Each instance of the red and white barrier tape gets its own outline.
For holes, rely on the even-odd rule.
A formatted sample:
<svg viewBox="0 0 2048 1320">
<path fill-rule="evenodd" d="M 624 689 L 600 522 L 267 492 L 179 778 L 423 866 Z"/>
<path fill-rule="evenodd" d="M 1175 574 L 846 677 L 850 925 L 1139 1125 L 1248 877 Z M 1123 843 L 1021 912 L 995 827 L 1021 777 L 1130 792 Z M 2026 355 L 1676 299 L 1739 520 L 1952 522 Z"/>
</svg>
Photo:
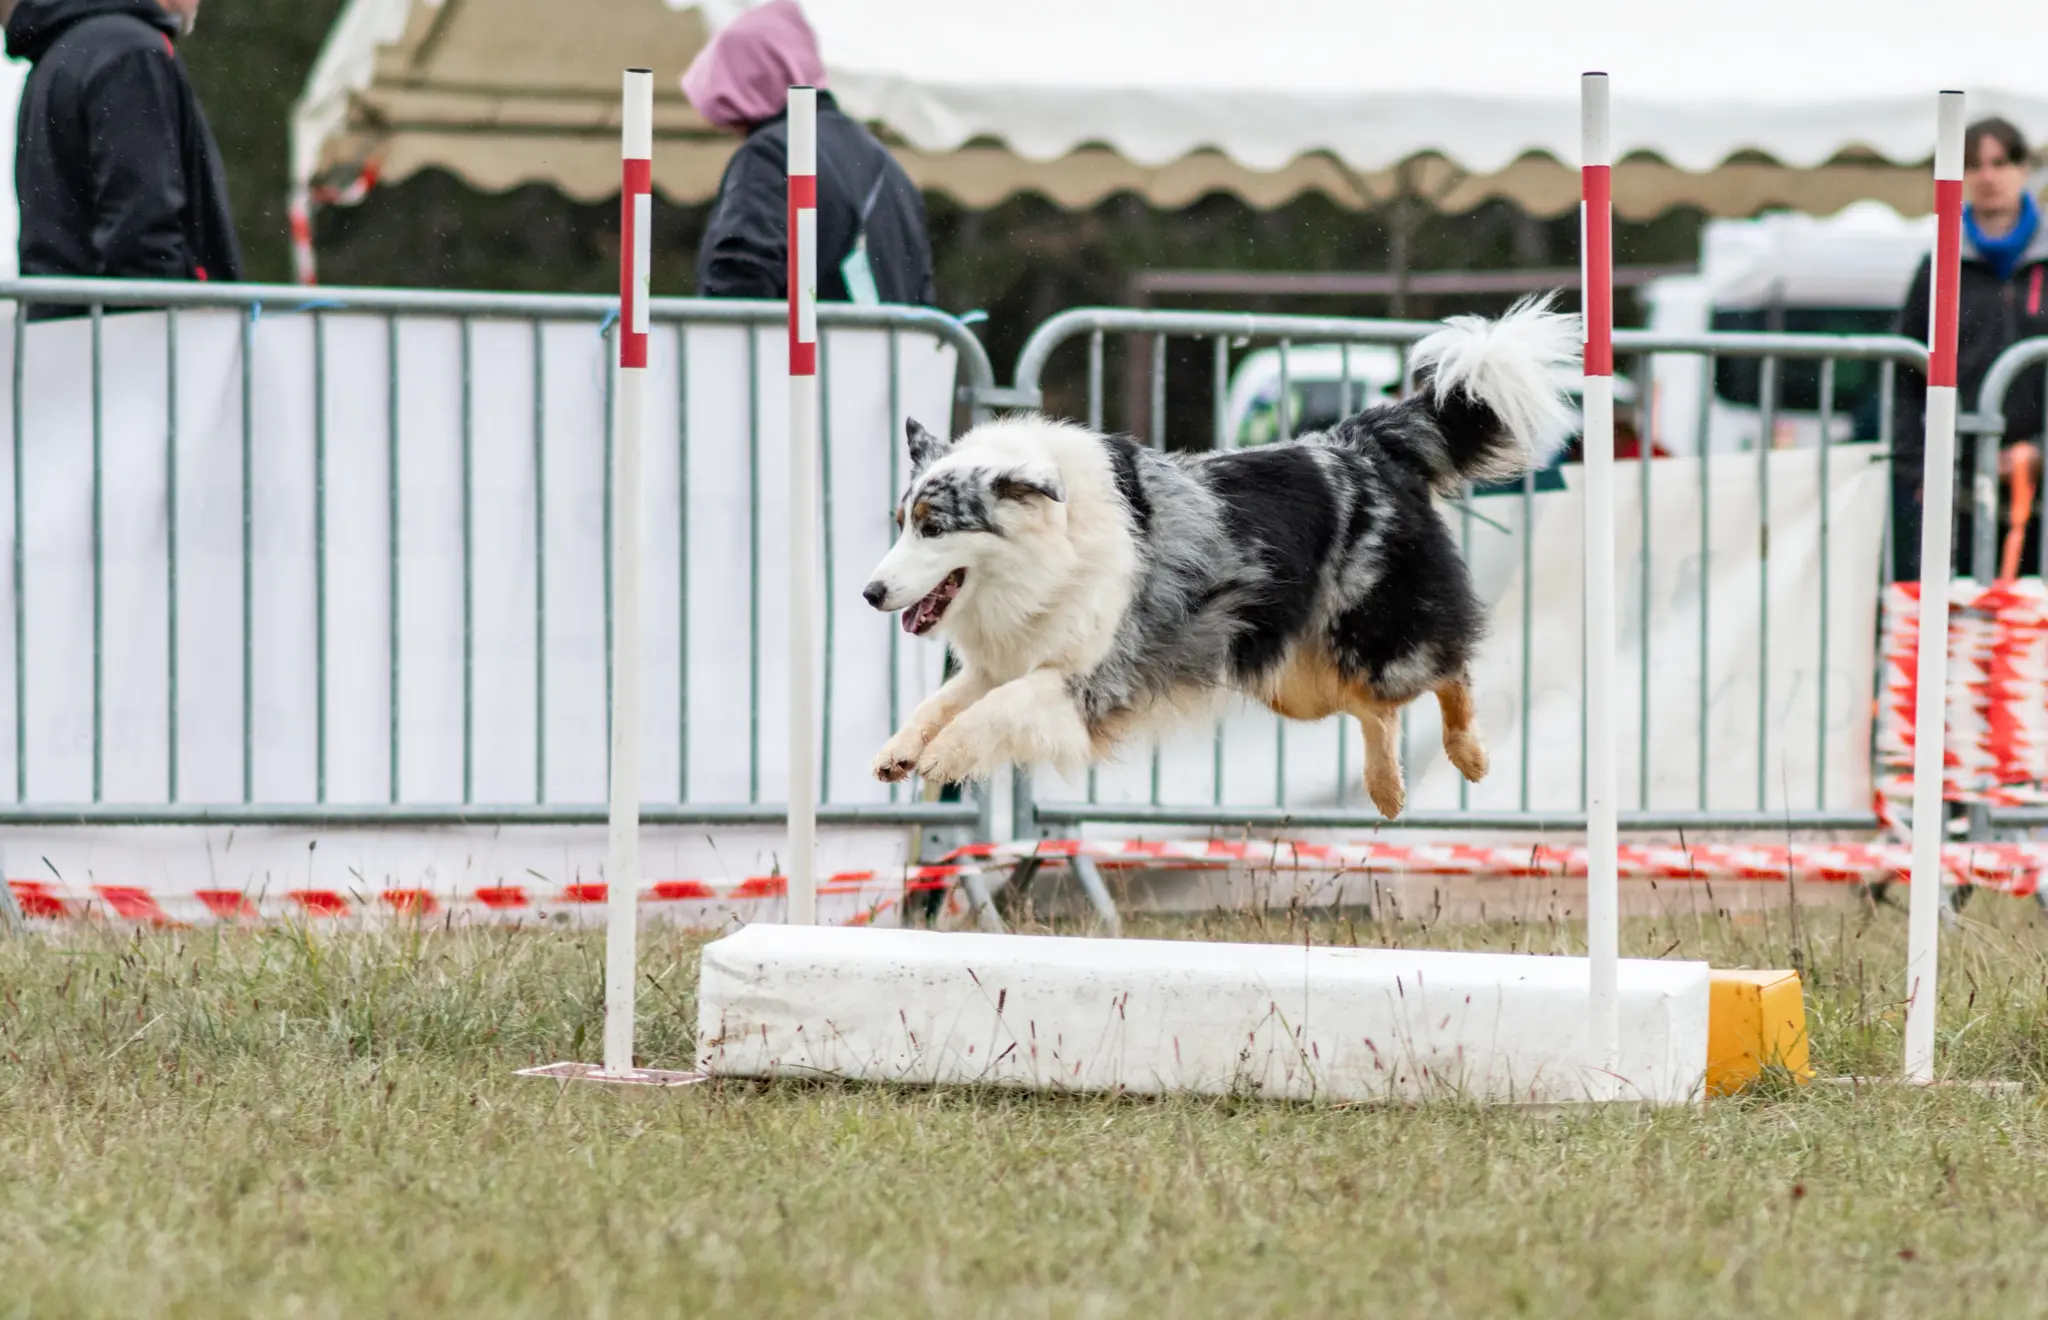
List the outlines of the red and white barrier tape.
<svg viewBox="0 0 2048 1320">
<path fill-rule="evenodd" d="M 1952 588 L 1945 691 L 1944 798 L 2001 807 L 2048 804 L 2048 587 L 2036 578 L 1981 585 L 1959 579 Z M 1916 725 L 1915 695 L 1919 658 L 1918 583 L 1899 583 L 1887 589 L 1883 613 L 1883 675 L 1876 734 L 1880 811 L 1894 825 L 1902 809 L 1910 806 Z"/>
<path fill-rule="evenodd" d="M 347 185 L 340 187 L 318 185 L 296 189 L 290 202 L 289 225 L 296 283 L 311 285 L 317 282 L 317 256 L 314 244 L 312 222 L 316 208 L 332 206 L 353 206 L 364 200 L 379 182 L 381 162 L 374 158 L 364 164 Z"/>
<path fill-rule="evenodd" d="M 1387 877 L 1584 878 L 1588 854 L 1583 847 L 1503 844 L 1212 840 L 1049 840 L 967 845 L 938 863 L 897 872 L 850 871 L 820 878 L 821 920 L 867 925 L 911 894 L 950 889 L 963 871 L 1004 868 L 1028 857 L 1059 863 L 1083 856 L 1111 869 L 1216 869 L 1237 866 L 1294 873 L 1359 873 Z M 40 921 L 96 917 L 160 924 L 393 916 L 432 916 L 457 909 L 514 917 L 601 911 L 609 887 L 595 884 L 482 886 L 449 892 L 403 887 L 366 893 L 312 887 L 254 894 L 230 889 L 174 895 L 140 886 L 92 885 L 81 890 L 45 881 L 15 880 L 8 882 L 26 917 Z M 1620 878 L 1637 880 L 1781 881 L 1792 875 L 1805 882 L 1870 883 L 1904 880 L 1911 869 L 1911 848 L 1900 842 L 1797 845 L 1622 844 L 1618 855 Z M 1953 844 L 1944 850 L 1944 867 L 1951 881 L 2028 897 L 2036 892 L 2048 871 L 2048 844 Z M 661 880 L 643 887 L 638 901 L 644 913 L 667 904 L 709 904 L 740 916 L 746 908 L 783 903 L 787 884 L 781 875 L 730 880 Z"/>
<path fill-rule="evenodd" d="M 1263 870 L 1371 873 L 1385 875 L 1508 878 L 1528 877 L 1583 878 L 1587 872 L 1587 849 L 1577 846 L 1495 844 L 1366 842 L 1345 844 L 1234 840 L 1052 840 L 964 847 L 948 859 L 1008 863 L 1033 855 L 1045 860 L 1087 857 L 1103 867 L 1198 868 L 1241 865 Z M 1643 880 L 1785 880 L 1790 873 L 1803 881 L 1871 883 L 1902 879 L 1910 868 L 1910 849 L 1901 843 L 1875 842 L 1798 845 L 1721 845 L 1621 844 L 1617 853 L 1620 878 Z M 1949 846 L 1943 860 L 1952 881 L 2026 895 L 2034 892 L 2048 866 L 2048 845 L 2023 844 Z"/>
<path fill-rule="evenodd" d="M 610 891 L 606 883 L 474 886 L 454 890 L 396 887 L 367 892 L 313 887 L 257 892 L 214 888 L 179 894 L 142 886 L 101 884 L 78 887 L 45 881 L 16 879 L 7 882 L 23 915 L 31 920 L 60 921 L 98 917 L 159 925 L 376 917 L 433 917 L 457 910 L 511 917 L 603 912 Z M 910 894 L 950 889 L 962 868 L 953 864 L 913 867 L 904 872 L 852 871 L 825 876 L 819 886 L 845 924 L 867 924 Z M 782 902 L 787 886 L 782 876 L 758 876 L 733 881 L 684 879 L 655 881 L 641 888 L 638 905 L 646 912 L 667 904 L 696 904 L 735 910 Z"/>
</svg>

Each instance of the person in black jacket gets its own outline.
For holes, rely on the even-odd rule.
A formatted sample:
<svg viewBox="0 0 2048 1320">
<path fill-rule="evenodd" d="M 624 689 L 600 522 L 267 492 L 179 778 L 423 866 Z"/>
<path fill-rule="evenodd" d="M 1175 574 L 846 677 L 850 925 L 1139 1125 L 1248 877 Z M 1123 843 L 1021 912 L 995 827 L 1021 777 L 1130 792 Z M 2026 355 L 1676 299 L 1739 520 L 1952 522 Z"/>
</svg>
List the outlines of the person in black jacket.
<svg viewBox="0 0 2048 1320">
<path fill-rule="evenodd" d="M 683 93 L 705 120 L 745 136 L 722 178 L 697 263 L 697 292 L 708 297 L 780 299 L 787 297 L 787 88 L 823 85 L 824 73 L 814 34 L 793 0 L 774 0 L 737 18 L 705 47 L 683 77 Z M 818 297 L 826 301 L 936 305 L 923 196 L 885 147 L 821 90 L 817 97 L 818 215 Z"/>
<path fill-rule="evenodd" d="M 1970 125 L 1965 136 L 1965 203 L 1959 295 L 1957 380 L 1960 412 L 1975 412 L 1986 373 L 1999 354 L 2019 340 L 2048 334 L 2048 235 L 2036 199 L 2027 192 L 2028 147 L 2019 130 L 2003 119 L 1991 118 Z M 1900 373 L 1893 454 L 1894 576 L 1900 581 L 1918 581 L 1925 450 L 1925 380 L 1916 372 Z M 2038 475 L 2044 403 L 2041 371 L 2023 372 L 2005 399 L 2000 475 L 2008 481 L 2019 468 Z M 1973 447 L 1969 436 L 1957 436 L 1956 524 L 1952 568 L 1966 574 L 1971 570 L 1974 523 L 1971 489 Z M 1897 323 L 1898 333 L 1925 343 L 1931 328 L 1931 255 L 1918 267 Z M 2028 531 L 2020 562 L 2026 570 L 2038 564 L 2039 519 L 2022 519 Z"/>
<path fill-rule="evenodd" d="M 17 135 L 16 183 L 20 210 L 21 274 L 186 280 L 238 280 L 243 270 L 218 147 L 176 52 L 174 41 L 192 29 L 200 0 L 18 0 L 4 1 L 7 54 L 33 62 L 22 93 Z M 53 309 L 31 309 L 32 317 L 60 314 Z"/>
</svg>

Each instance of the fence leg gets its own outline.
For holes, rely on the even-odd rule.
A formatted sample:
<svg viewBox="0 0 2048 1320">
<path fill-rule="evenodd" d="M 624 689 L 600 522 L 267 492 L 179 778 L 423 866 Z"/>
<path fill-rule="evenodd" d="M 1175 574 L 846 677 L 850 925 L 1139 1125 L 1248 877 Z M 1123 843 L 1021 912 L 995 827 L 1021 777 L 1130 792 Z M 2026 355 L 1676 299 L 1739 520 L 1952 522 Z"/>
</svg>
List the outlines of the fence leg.
<svg viewBox="0 0 2048 1320">
<path fill-rule="evenodd" d="M 0 857 L 0 934 L 25 934 L 27 929 L 25 919 L 5 874 L 4 857 Z"/>
<path fill-rule="evenodd" d="M 997 911 L 983 871 L 975 868 L 961 872 L 961 886 L 968 894 L 970 905 L 970 913 L 982 930 L 992 933 L 1003 933 L 1005 928 L 1002 918 Z"/>
<path fill-rule="evenodd" d="M 1113 937 L 1122 935 L 1120 915 L 1093 858 L 1076 855 L 1071 862 L 1074 874 L 1100 919 L 1106 932 Z"/>
<path fill-rule="evenodd" d="M 998 911 L 1007 921 L 1028 920 L 1030 916 L 1027 906 L 1030 889 L 1043 864 L 1042 859 L 1035 856 L 1027 856 L 1019 860 L 996 889 Z"/>
</svg>

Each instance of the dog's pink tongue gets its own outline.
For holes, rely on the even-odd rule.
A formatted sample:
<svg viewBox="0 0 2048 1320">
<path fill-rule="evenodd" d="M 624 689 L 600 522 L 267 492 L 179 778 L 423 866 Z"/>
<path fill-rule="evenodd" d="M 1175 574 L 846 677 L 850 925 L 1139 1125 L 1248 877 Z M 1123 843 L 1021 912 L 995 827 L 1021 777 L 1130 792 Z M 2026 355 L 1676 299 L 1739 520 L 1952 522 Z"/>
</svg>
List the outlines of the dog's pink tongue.
<svg viewBox="0 0 2048 1320">
<path fill-rule="evenodd" d="M 915 635 L 923 631 L 927 626 L 933 607 L 932 597 L 922 598 L 904 611 L 901 617 L 901 627 L 908 633 Z"/>
</svg>

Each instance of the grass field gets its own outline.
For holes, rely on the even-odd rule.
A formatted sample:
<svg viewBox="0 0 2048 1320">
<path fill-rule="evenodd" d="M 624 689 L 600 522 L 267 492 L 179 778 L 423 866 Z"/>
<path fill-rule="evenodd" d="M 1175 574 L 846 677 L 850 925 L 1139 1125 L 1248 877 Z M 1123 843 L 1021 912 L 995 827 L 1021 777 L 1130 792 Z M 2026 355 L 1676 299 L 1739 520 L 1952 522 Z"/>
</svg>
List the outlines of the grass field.
<svg viewBox="0 0 2048 1320">
<path fill-rule="evenodd" d="M 1966 1091 L 1787 1089 L 1680 1113 L 1595 1112 L 1550 1119 L 1448 1106 L 1403 1110 L 781 1086 L 626 1095 L 512 1077 L 523 1064 L 597 1052 L 602 940 L 595 932 L 466 930 L 94 933 L 0 942 L 0 1317 L 822 1314 L 987 1316 L 1604 1315 L 1992 1316 L 2048 1313 L 2048 1119 L 2038 1097 L 2048 1066 L 2048 928 L 2031 905 L 1984 896 L 1945 941 L 1944 1063 L 1958 1074 L 2027 1080 L 2024 1100 L 1991 1100 Z M 1628 952 L 1807 970 L 1815 1055 L 1823 1073 L 1896 1068 L 1903 914 L 1829 908 L 1789 930 L 1785 914 L 1631 922 Z M 1299 912 L 1150 924 L 1142 934 L 1570 951 L 1577 936 L 1560 925 L 1436 929 L 1311 920 Z M 642 1055 L 655 1063 L 689 1059 L 697 940 L 650 929 L 643 949 Z"/>
</svg>

